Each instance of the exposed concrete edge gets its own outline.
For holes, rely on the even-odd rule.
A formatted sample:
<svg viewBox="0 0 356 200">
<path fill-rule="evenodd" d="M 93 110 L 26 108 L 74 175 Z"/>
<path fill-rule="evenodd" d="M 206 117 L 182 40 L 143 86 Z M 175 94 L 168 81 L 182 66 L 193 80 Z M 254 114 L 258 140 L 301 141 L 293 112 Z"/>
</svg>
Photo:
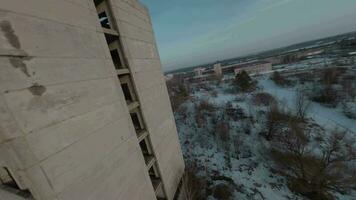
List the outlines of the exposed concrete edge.
<svg viewBox="0 0 356 200">
<path fill-rule="evenodd" d="M 182 199 L 181 195 L 182 189 L 183 180 L 184 174 L 183 175 L 180 179 L 179 183 L 174 195 L 173 200 L 183 200 L 185 199 Z"/>
</svg>

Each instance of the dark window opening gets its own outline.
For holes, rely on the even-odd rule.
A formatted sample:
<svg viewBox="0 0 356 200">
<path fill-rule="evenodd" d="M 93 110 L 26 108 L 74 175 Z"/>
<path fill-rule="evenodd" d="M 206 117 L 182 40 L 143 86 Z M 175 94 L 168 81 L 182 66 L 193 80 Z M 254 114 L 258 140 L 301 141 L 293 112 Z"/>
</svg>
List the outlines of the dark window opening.
<svg viewBox="0 0 356 200">
<path fill-rule="evenodd" d="M 121 85 L 124 95 L 125 99 L 127 102 L 132 102 L 133 100 L 129 87 L 127 83 L 124 83 L 122 84 Z"/>
<path fill-rule="evenodd" d="M 122 69 L 122 66 L 120 57 L 119 53 L 117 49 L 110 51 L 111 56 L 116 69 Z"/>
<path fill-rule="evenodd" d="M 154 166 L 153 166 L 149 169 L 149 173 L 150 177 L 157 177 L 156 173 L 154 169 Z"/>
<path fill-rule="evenodd" d="M 97 6 L 102 2 L 104 1 L 102 0 L 94 0 L 95 6 Z"/>
<path fill-rule="evenodd" d="M 136 131 L 138 131 L 142 130 L 142 128 L 137 114 L 135 113 L 130 113 L 133 124 Z"/>
<path fill-rule="evenodd" d="M 144 155 L 150 155 L 149 151 L 148 146 L 145 140 L 142 140 L 140 143 L 141 151 L 142 151 Z"/>
<path fill-rule="evenodd" d="M 109 23 L 109 18 L 106 13 L 107 12 L 102 12 L 98 14 L 100 22 L 102 27 L 106 28 L 111 29 L 110 22 Z"/>
<path fill-rule="evenodd" d="M 118 41 L 118 37 L 114 35 L 106 34 L 105 33 L 105 38 L 107 42 L 107 44 L 110 44 L 115 41 Z"/>
<path fill-rule="evenodd" d="M 160 179 L 159 177 L 153 168 L 153 166 L 149 169 L 149 173 L 150 179 L 155 190 L 156 191 L 160 183 Z"/>
</svg>

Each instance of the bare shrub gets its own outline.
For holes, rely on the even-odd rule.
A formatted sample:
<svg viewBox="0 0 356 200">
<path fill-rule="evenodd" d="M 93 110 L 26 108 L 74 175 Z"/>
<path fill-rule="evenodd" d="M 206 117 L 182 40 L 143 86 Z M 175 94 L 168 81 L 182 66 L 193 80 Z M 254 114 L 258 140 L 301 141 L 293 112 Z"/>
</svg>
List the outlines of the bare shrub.
<svg viewBox="0 0 356 200">
<path fill-rule="evenodd" d="M 351 119 L 356 119 L 356 102 L 344 102 L 343 105 L 343 111 L 345 115 L 346 116 Z"/>
<path fill-rule="evenodd" d="M 171 80 L 167 81 L 167 87 L 171 103 L 172 109 L 174 112 L 178 110 L 182 103 L 184 103 L 190 96 L 190 88 L 185 84 L 183 79 L 182 78 L 178 76 L 179 77 L 174 76 Z"/>
<path fill-rule="evenodd" d="M 280 86 L 290 86 L 292 84 L 290 80 L 287 79 L 283 76 L 277 71 L 275 71 L 270 78 L 273 82 L 274 80 L 274 83 Z"/>
<path fill-rule="evenodd" d="M 356 172 L 351 163 L 356 160 L 356 153 L 353 141 L 346 138 L 344 132 L 334 131 L 323 143 L 319 144 L 319 151 L 316 152 L 314 147 L 311 143 L 312 138 L 310 133 L 306 133 L 299 123 L 290 120 L 287 131 L 276 139 L 272 149 L 272 157 L 282 171 L 282 174 L 286 175 L 288 179 L 288 185 L 291 190 L 306 196 L 313 200 L 330 199 L 334 199 L 330 191 L 335 191 L 343 193 L 356 186 Z"/>
<path fill-rule="evenodd" d="M 183 118 L 187 118 L 188 114 L 187 113 L 187 108 L 185 106 L 181 106 L 177 108 L 176 113 L 177 113 L 183 117 Z"/>
<path fill-rule="evenodd" d="M 356 76 L 352 75 L 347 75 L 349 76 L 343 76 L 342 79 L 341 83 L 342 87 L 343 93 L 349 97 L 347 98 L 354 99 L 355 99 L 356 95 L 356 85 L 352 84 L 356 82 Z"/>
<path fill-rule="evenodd" d="M 333 86 L 329 85 L 328 86 L 324 86 L 324 87 L 318 94 L 318 95 L 313 97 L 312 100 L 319 103 L 332 107 L 334 107 L 337 105 L 338 101 L 338 95 L 336 90 L 331 87 Z"/>
<path fill-rule="evenodd" d="M 183 199 L 188 200 L 204 200 L 205 198 L 204 191 L 201 186 L 205 184 L 205 180 L 201 177 L 197 176 L 198 168 L 194 165 L 191 166 L 187 166 L 187 168 L 183 177 L 182 182 L 182 189 L 181 193 L 183 197 Z"/>
<path fill-rule="evenodd" d="M 312 82 L 315 78 L 315 76 L 313 72 L 311 71 L 307 71 L 309 72 L 306 72 L 295 74 L 295 76 L 299 81 L 299 82 L 303 84 L 303 83 L 308 82 Z"/>
<path fill-rule="evenodd" d="M 217 90 L 216 92 L 215 90 L 211 92 L 211 94 L 213 97 L 217 97 L 218 95 Z"/>
<path fill-rule="evenodd" d="M 318 94 L 312 97 L 312 100 L 330 107 L 335 107 L 339 104 L 338 103 L 348 98 L 349 97 L 353 98 L 352 97 L 355 93 L 352 84 L 353 80 L 349 80 L 348 78 L 352 78 L 352 76 L 344 76 L 342 75 L 346 73 L 346 68 L 336 67 L 331 67 L 324 70 L 320 73 L 321 79 L 322 87 Z M 339 83 L 341 83 L 342 89 L 337 88 Z"/>
<path fill-rule="evenodd" d="M 207 124 L 207 119 L 206 117 L 207 113 L 212 113 L 216 109 L 214 105 L 212 104 L 207 100 L 202 100 L 195 104 L 196 108 L 195 116 L 195 120 L 198 127 L 199 129 Z"/>
<path fill-rule="evenodd" d="M 234 135 L 236 136 L 233 136 L 232 140 L 233 142 L 234 150 L 233 157 L 237 159 L 241 158 L 240 157 L 241 152 L 242 153 L 243 140 L 238 135 Z"/>
<path fill-rule="evenodd" d="M 261 93 L 256 93 L 252 98 L 252 102 L 254 105 L 263 106 L 271 106 L 276 104 L 277 102 L 275 98 L 270 94 L 265 92 L 259 92 Z"/>
<path fill-rule="evenodd" d="M 299 119 L 291 114 L 292 113 L 288 113 L 279 108 L 277 105 L 272 105 L 274 106 L 271 106 L 267 114 L 267 128 L 266 139 L 268 140 L 272 140 L 274 136 L 275 135 L 280 134 L 281 128 L 283 128 L 287 122 L 292 120 L 299 121 Z"/>
<path fill-rule="evenodd" d="M 231 150 L 230 133 L 230 127 L 228 122 L 220 121 L 219 120 L 215 127 L 216 138 L 217 145 L 219 150 L 222 151 L 225 155 L 225 159 L 226 165 L 230 170 L 232 166 L 231 164 L 231 160 L 232 152 L 229 150 Z"/>
<path fill-rule="evenodd" d="M 229 130 L 230 128 L 228 123 L 223 121 L 221 121 L 216 124 L 216 133 L 218 138 L 223 142 L 228 142 L 229 138 L 230 134 L 229 136 Z"/>
<path fill-rule="evenodd" d="M 206 126 L 207 119 L 206 121 L 205 115 L 201 112 L 196 112 L 195 115 L 195 120 L 198 128 L 202 128 L 205 124 Z"/>
<path fill-rule="evenodd" d="M 220 184 L 216 186 L 215 186 L 213 194 L 214 198 L 218 199 L 219 200 L 230 200 L 232 198 L 233 190 L 231 187 L 225 184 L 222 183 Z"/>
<path fill-rule="evenodd" d="M 345 68 L 337 67 L 331 67 L 324 70 L 323 69 L 322 76 L 322 83 L 326 85 L 329 85 L 338 83 L 339 77 L 345 72 Z"/>
<path fill-rule="evenodd" d="M 248 117 L 246 115 L 243 111 L 242 108 L 238 107 L 236 107 L 236 108 L 232 106 L 231 102 L 227 103 L 225 107 L 225 111 L 226 115 L 234 120 L 244 119 Z"/>
<path fill-rule="evenodd" d="M 295 105 L 296 115 L 301 119 L 305 119 L 306 115 L 307 112 L 310 106 L 310 102 L 306 95 L 305 94 L 303 90 L 299 89 L 298 89 L 296 94 Z"/>
<path fill-rule="evenodd" d="M 215 107 L 212 103 L 209 102 L 209 100 L 201 100 L 199 103 L 197 108 L 199 112 L 204 112 L 204 111 L 208 112 L 212 112 L 215 111 L 216 108 Z"/>
</svg>

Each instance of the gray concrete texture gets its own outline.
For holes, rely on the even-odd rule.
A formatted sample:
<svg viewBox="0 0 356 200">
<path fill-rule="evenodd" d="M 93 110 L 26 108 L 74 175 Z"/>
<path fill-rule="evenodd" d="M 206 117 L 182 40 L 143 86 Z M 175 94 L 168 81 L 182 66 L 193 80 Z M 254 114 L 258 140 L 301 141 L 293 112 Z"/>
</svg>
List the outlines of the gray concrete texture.
<svg viewBox="0 0 356 200">
<path fill-rule="evenodd" d="M 30 191 L 36 200 L 87 200 L 92 199 L 119 200 L 150 200 L 156 199 L 125 101 L 102 29 L 99 22 L 93 0 L 2 0 L 0 6 L 0 166 L 10 167 L 19 186 Z M 184 170 L 184 165 L 175 123 L 170 104 L 148 11 L 145 7 L 135 0 L 110 0 L 114 17 L 117 24 L 125 56 L 128 62 L 142 112 L 152 143 L 168 200 L 172 199 Z"/>
</svg>

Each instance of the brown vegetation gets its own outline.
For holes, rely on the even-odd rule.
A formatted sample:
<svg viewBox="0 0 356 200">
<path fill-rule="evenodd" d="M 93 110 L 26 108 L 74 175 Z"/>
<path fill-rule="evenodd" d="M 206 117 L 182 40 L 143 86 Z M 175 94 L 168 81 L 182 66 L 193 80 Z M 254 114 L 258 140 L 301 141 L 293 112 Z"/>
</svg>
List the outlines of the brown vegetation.
<svg viewBox="0 0 356 200">
<path fill-rule="evenodd" d="M 206 117 L 206 113 L 211 113 L 216 110 L 215 106 L 208 101 L 210 100 L 201 100 L 197 105 L 196 103 L 196 108 L 195 117 L 196 123 L 198 127 L 199 128 L 204 127 L 202 126 L 206 125 L 207 121 Z"/>
<path fill-rule="evenodd" d="M 232 118 L 234 120 L 246 119 L 247 117 L 243 111 L 242 108 L 238 107 L 233 107 L 231 103 L 227 103 L 225 107 L 225 112 L 227 116 L 228 117 Z"/>
<path fill-rule="evenodd" d="M 184 82 L 184 80 L 178 77 L 175 77 L 168 81 L 167 82 L 167 86 L 171 103 L 171 104 L 173 111 L 177 111 L 180 108 L 181 104 L 185 102 L 190 97 L 189 94 L 189 88 Z"/>
<path fill-rule="evenodd" d="M 181 194 L 183 195 L 183 199 L 188 200 L 202 200 L 206 199 L 205 197 L 204 190 L 202 190 L 202 186 L 205 185 L 205 180 L 197 175 L 198 170 L 195 164 L 191 164 L 193 165 L 187 166 L 185 173 L 183 177 L 182 182 Z"/>
<path fill-rule="evenodd" d="M 338 94 L 336 90 L 331 87 L 333 86 L 329 85 L 325 85 L 318 93 L 318 95 L 312 97 L 312 100 L 319 103 L 332 107 L 335 107 L 339 101 Z"/>
<path fill-rule="evenodd" d="M 230 186 L 222 183 L 223 184 L 220 184 L 214 187 L 213 195 L 215 199 L 222 200 L 228 200 L 232 198 L 233 190 Z"/>
<path fill-rule="evenodd" d="M 201 100 L 198 105 L 197 108 L 198 111 L 201 112 L 212 112 L 216 110 L 215 106 L 211 103 L 210 104 L 209 100 Z"/>
<path fill-rule="evenodd" d="M 340 76 L 344 73 L 346 69 L 345 68 L 337 67 L 331 67 L 322 71 L 322 83 L 325 85 L 329 85 L 338 83 Z"/>
<path fill-rule="evenodd" d="M 310 102 L 306 95 L 305 96 L 304 91 L 299 89 L 300 90 L 297 90 L 295 102 L 295 108 L 297 117 L 299 117 L 301 119 L 305 119 L 306 115 L 307 112 L 310 106 Z"/>
<path fill-rule="evenodd" d="M 275 135 L 280 134 L 281 128 L 289 121 L 300 121 L 300 119 L 298 117 L 294 116 L 290 113 L 286 112 L 281 109 L 276 105 L 272 105 L 274 106 L 271 106 L 267 114 L 267 128 L 266 139 L 268 140 L 272 140 L 274 136 Z"/>
<path fill-rule="evenodd" d="M 313 200 L 323 200 L 334 199 L 330 192 L 331 190 L 343 193 L 356 186 L 356 172 L 350 162 L 356 160 L 356 151 L 353 142 L 345 137 L 346 133 L 335 131 L 321 144 L 319 144 L 320 152 L 316 152 L 311 143 L 312 138 L 310 133 L 305 131 L 301 124 L 291 120 L 288 125 L 288 129 L 283 134 L 279 134 L 274 140 L 275 143 L 272 149 L 272 157 L 276 162 L 284 175 L 288 177 L 288 185 L 291 190 L 295 192 L 306 196 Z"/>
<path fill-rule="evenodd" d="M 275 98 L 270 94 L 265 92 L 259 92 L 261 93 L 256 93 L 252 98 L 252 102 L 254 105 L 261 106 L 271 106 L 276 104 L 277 103 Z"/>
<path fill-rule="evenodd" d="M 283 76 L 277 71 L 275 71 L 270 78 L 273 82 L 274 80 L 274 83 L 280 86 L 290 86 L 292 84 L 290 80 L 287 79 Z"/>
</svg>

